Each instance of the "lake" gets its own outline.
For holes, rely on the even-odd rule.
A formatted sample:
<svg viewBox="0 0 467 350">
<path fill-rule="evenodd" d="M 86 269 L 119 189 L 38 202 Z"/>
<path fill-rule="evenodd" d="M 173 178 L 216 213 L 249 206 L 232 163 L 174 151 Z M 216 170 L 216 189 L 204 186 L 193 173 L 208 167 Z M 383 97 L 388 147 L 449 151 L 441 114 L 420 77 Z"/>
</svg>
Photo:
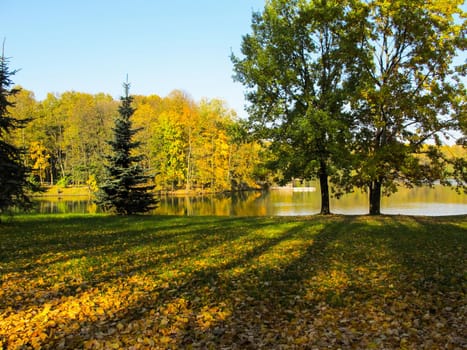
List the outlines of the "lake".
<svg viewBox="0 0 467 350">
<path fill-rule="evenodd" d="M 296 216 L 317 214 L 320 210 L 320 195 L 318 191 L 313 192 L 309 191 L 298 192 L 290 190 L 283 190 L 256 191 L 230 194 L 195 196 L 170 196 L 162 197 L 158 207 L 153 213 L 159 215 L 204 215 L 227 216 Z M 467 214 L 467 196 L 458 194 L 450 188 L 437 185 L 433 188 L 425 187 L 410 189 L 402 188 L 394 195 L 382 199 L 382 214 L 422 215 L 433 216 L 456 215 Z M 72 197 L 56 198 L 51 197 L 38 199 L 37 213 L 97 213 L 98 209 L 91 199 L 84 197 Z M 359 215 L 368 213 L 368 195 L 358 191 L 351 194 L 345 195 L 340 199 L 331 199 L 331 212 L 338 214 Z"/>
</svg>

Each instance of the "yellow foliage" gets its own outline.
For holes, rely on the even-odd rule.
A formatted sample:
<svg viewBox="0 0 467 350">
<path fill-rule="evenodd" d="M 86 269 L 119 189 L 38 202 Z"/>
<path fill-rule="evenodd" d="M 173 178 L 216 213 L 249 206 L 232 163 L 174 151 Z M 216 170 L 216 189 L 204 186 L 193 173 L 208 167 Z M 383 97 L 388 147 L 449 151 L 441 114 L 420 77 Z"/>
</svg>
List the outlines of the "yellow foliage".
<svg viewBox="0 0 467 350">
<path fill-rule="evenodd" d="M 0 301 L 0 347 L 7 349 L 71 348 L 98 349 L 126 348 L 145 349 L 229 348 L 234 345 L 240 348 L 332 348 L 355 349 L 382 348 L 441 348 L 446 344 L 453 349 L 462 345 L 463 271 L 459 264 L 464 255 L 466 222 L 460 218 L 353 218 L 336 216 L 327 218 L 269 218 L 259 219 L 151 217 L 125 218 L 106 217 L 58 221 L 50 231 L 50 220 L 37 219 L 30 225 L 0 226 L 2 246 Z M 88 219 L 94 224 L 83 228 Z"/>
<path fill-rule="evenodd" d="M 95 193 L 99 190 L 96 178 L 94 174 L 91 174 L 86 182 L 86 184 L 91 192 L 94 193 Z"/>
<path fill-rule="evenodd" d="M 41 184 L 45 175 L 45 170 L 49 168 L 50 164 L 49 159 L 50 159 L 50 155 L 48 151 L 42 142 L 35 141 L 31 143 L 29 150 L 30 157 L 33 162 L 33 167 L 32 165 L 33 172 L 39 176 Z"/>
</svg>

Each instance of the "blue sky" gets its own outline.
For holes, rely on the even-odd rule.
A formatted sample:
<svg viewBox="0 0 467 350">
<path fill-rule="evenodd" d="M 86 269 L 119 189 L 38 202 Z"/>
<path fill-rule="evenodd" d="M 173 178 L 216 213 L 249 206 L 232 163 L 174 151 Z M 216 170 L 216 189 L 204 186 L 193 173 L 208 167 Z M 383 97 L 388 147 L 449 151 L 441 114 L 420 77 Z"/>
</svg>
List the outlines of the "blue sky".
<svg viewBox="0 0 467 350">
<path fill-rule="evenodd" d="M 242 36 L 250 32 L 252 12 L 263 9 L 264 0 L 84 0 L 0 0 L 0 39 L 5 38 L 5 55 L 10 58 L 10 69 L 21 69 L 13 78 L 14 83 L 34 92 L 37 100 L 42 100 L 48 92 L 59 93 L 72 90 L 91 93 L 106 92 L 117 98 L 122 94 L 122 83 L 128 73 L 132 94 L 154 94 L 165 96 L 175 89 L 185 90 L 197 101 L 204 97 L 223 99 L 242 116 L 244 102 L 242 85 L 232 81 L 233 72 L 230 57 L 231 51 L 239 55 Z"/>
<path fill-rule="evenodd" d="M 92 93 L 105 92 L 117 98 L 123 93 L 122 83 L 128 73 L 132 88 L 131 93 L 145 95 L 154 94 L 165 96 L 175 89 L 185 90 L 197 101 L 204 97 L 223 99 L 242 116 L 246 116 L 244 110 L 244 87 L 232 79 L 233 71 L 230 57 L 231 51 L 239 55 L 242 36 L 251 31 L 251 15 L 264 7 L 265 0 L 57 0 L 0 0 L 0 40 L 6 39 L 5 55 L 10 58 L 10 69 L 21 69 L 13 78 L 14 83 L 34 92 L 38 100 L 42 100 L 48 92 L 59 93 L 71 90 Z M 467 58 L 463 52 L 457 62 L 463 62 Z"/>
</svg>

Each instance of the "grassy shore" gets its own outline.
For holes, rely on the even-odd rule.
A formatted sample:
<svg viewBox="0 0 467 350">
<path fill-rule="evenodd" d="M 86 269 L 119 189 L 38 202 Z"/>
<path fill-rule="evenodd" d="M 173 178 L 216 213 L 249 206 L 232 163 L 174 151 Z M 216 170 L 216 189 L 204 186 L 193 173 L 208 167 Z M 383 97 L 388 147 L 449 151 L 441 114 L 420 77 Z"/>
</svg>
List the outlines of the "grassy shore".
<svg viewBox="0 0 467 350">
<path fill-rule="evenodd" d="M 60 198 L 65 197 L 87 196 L 88 197 L 93 195 L 88 186 L 61 186 L 56 185 L 52 186 L 43 186 L 43 192 L 38 193 L 34 196 L 39 197 L 56 197 Z"/>
<path fill-rule="evenodd" d="M 140 216 L 130 217 L 61 215 L 57 216 L 18 216 L 0 225 L 0 349 L 101 349 L 105 348 L 160 349 L 461 349 L 466 347 L 467 217 L 347 217 L 253 218 Z"/>
</svg>

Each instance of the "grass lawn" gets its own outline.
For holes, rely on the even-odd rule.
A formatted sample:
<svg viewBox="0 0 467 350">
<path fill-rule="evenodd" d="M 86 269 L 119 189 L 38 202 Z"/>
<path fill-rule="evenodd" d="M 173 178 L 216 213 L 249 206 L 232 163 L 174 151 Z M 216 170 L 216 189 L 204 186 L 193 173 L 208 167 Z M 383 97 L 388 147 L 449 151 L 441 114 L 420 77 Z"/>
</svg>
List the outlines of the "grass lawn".
<svg viewBox="0 0 467 350">
<path fill-rule="evenodd" d="M 46 216 L 19 216 L 0 225 L 0 349 L 119 349 L 371 349 L 464 349 L 467 345 L 466 315 L 467 261 L 467 216 L 434 218 L 392 216 L 268 218 L 188 217 L 154 216 L 117 217 L 109 216 L 50 215 Z"/>
</svg>

